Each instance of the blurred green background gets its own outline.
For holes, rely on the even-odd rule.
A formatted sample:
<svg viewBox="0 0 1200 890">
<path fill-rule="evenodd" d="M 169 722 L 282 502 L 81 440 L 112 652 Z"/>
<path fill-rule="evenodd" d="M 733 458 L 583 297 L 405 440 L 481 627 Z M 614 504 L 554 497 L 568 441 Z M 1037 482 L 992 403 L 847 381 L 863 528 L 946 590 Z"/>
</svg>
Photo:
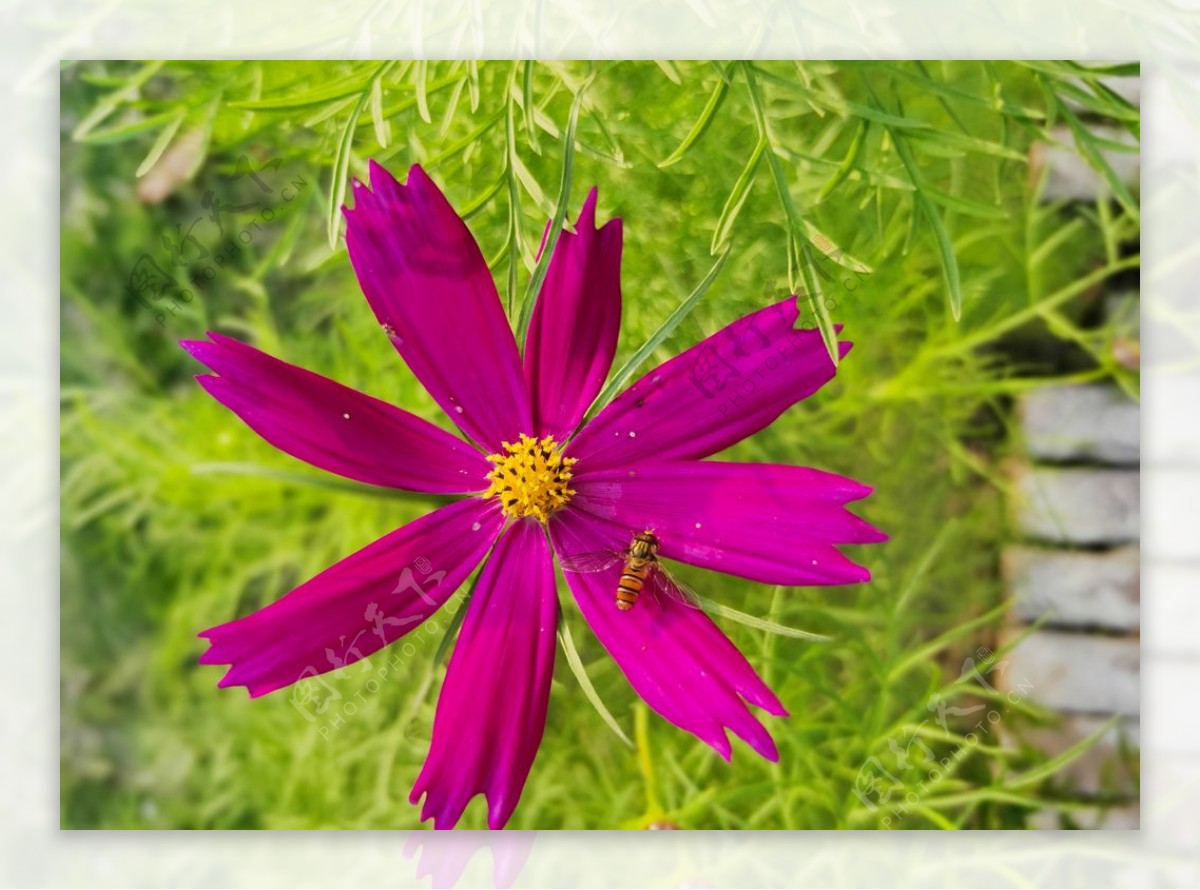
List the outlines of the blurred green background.
<svg viewBox="0 0 1200 890">
<path fill-rule="evenodd" d="M 337 725 L 296 708 L 287 689 L 258 700 L 215 686 L 224 669 L 195 664 L 204 646 L 195 633 L 266 605 L 326 566 L 429 509 L 427 504 L 343 483 L 273 450 L 192 382 L 199 368 L 176 344 L 215 329 L 451 427 L 381 336 L 333 227 L 349 179 L 375 157 L 398 175 L 420 161 L 469 223 L 515 316 L 526 296 L 539 237 L 564 193 L 573 217 L 591 185 L 600 187 L 600 218 L 624 218 L 622 364 L 724 258 L 714 282 L 652 358 L 657 363 L 761 304 L 800 291 L 806 323 L 840 322 L 856 346 L 832 383 L 727 457 L 810 465 L 862 479 L 877 490 L 855 509 L 892 536 L 888 544 L 848 549 L 875 577 L 859 587 L 777 589 L 683 568 L 679 574 L 701 593 L 752 614 L 832 637 L 813 643 L 718 620 L 793 713 L 786 721 L 764 717 L 781 750 L 775 766 L 736 741 L 732 765 L 643 708 L 564 595 L 565 613 L 589 676 L 635 749 L 609 731 L 559 654 L 545 740 L 510 828 L 638 828 L 663 820 L 685 828 L 874 828 L 888 815 L 864 775 L 894 745 L 959 758 L 934 784 L 920 762 L 888 763 L 887 794 L 917 797 L 899 828 L 1013 828 L 1070 792 L 1044 757 L 1012 737 L 966 746 L 963 725 L 936 723 L 935 701 L 994 700 L 1009 728 L 1049 718 L 960 674 L 964 659 L 994 649 L 1006 616 L 996 557 L 1009 537 L 1004 463 L 1017 448 L 1009 409 L 1013 394 L 1054 381 L 1114 378 L 1134 394 L 1138 377 L 1112 358 L 1117 331 L 1096 321 L 1095 289 L 1136 275 L 1137 207 L 1079 120 L 1104 118 L 1137 136 L 1137 112 L 1097 80 L 1136 74 L 1136 66 L 1084 67 L 1067 63 L 674 63 L 250 62 L 68 62 L 61 71 L 62 826 L 69 828 L 405 828 L 419 825 L 406 796 L 425 756 L 441 673 L 438 632 L 414 639 L 403 671 L 368 693 L 355 669 L 325 678 L 349 704 Z M 1063 123 L 1076 133 L 1077 152 L 1109 182 L 1116 198 L 1081 207 L 1041 201 L 1028 149 Z M 483 801 L 475 800 L 460 826 L 484 827 Z M 170 279 L 159 299 L 130 283 Z"/>
</svg>

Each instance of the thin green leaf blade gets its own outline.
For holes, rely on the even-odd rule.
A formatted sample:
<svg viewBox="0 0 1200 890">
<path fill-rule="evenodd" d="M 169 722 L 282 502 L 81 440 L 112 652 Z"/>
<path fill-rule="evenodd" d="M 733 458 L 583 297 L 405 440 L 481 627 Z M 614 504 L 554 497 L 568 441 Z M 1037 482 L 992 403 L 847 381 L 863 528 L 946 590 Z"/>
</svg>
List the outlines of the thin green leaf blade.
<svg viewBox="0 0 1200 890">
<path fill-rule="evenodd" d="M 730 255 L 730 249 L 726 248 L 719 256 L 704 278 L 641 347 L 622 366 L 613 376 L 595 400 L 589 410 L 589 414 L 601 410 L 615 397 L 637 370 L 659 346 L 693 311 L 719 275 Z"/>
<path fill-rule="evenodd" d="M 781 636 L 819 642 L 830 641 L 830 636 L 802 630 L 745 613 L 706 597 L 693 593 L 692 595 L 706 611 L 758 630 Z"/>
<path fill-rule="evenodd" d="M 760 139 L 755 148 L 748 162 L 739 175 L 723 207 L 715 228 L 709 252 L 714 256 L 729 244 L 733 225 L 752 188 L 756 176 L 759 163 L 766 146 L 766 141 Z"/>
<path fill-rule="evenodd" d="M 366 89 L 360 96 L 343 127 L 334 159 L 327 211 L 327 223 L 329 246 L 336 249 L 340 227 L 341 209 L 344 202 L 348 183 L 348 175 L 352 152 L 353 141 L 358 119 L 369 101 L 370 91 Z"/>
<path fill-rule="evenodd" d="M 572 105 L 563 142 L 564 152 L 558 199 L 551 212 L 551 224 L 542 253 L 538 260 L 523 299 L 516 330 L 518 343 L 523 343 L 533 311 L 558 240 L 566 223 L 570 191 L 573 178 L 575 137 L 585 89 L 581 87 Z"/>
<path fill-rule="evenodd" d="M 1086 737 L 1051 759 L 1005 782 L 1005 789 L 1017 789 L 1036 784 L 1051 776 L 1089 751 L 1107 733 L 1121 720 L 1120 715 L 1114 715 Z"/>
<path fill-rule="evenodd" d="M 166 150 L 186 119 L 186 113 L 180 111 L 159 134 L 155 141 L 135 172 L 136 178 L 141 178 L 151 170 Z"/>
<path fill-rule="evenodd" d="M 630 749 L 636 748 L 604 703 L 592 684 L 572 639 L 568 623 L 563 618 L 560 611 L 558 630 L 558 638 L 568 664 L 588 701 L 611 731 Z"/>
<path fill-rule="evenodd" d="M 679 161 L 687 152 L 704 134 L 709 127 L 728 93 L 729 81 L 728 76 L 722 76 L 718 81 L 705 106 L 691 129 L 676 149 L 664 160 L 657 165 L 661 168 L 665 168 Z"/>
</svg>

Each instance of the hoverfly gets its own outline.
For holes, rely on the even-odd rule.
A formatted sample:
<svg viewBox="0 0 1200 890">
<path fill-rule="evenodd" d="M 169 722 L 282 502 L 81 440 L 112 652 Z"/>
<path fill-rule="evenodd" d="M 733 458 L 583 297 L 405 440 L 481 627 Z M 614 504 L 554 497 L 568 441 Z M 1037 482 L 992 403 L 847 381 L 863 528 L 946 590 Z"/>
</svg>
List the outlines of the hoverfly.
<svg viewBox="0 0 1200 890">
<path fill-rule="evenodd" d="M 622 611 L 630 611 L 647 585 L 656 594 L 662 594 L 680 603 L 693 608 L 699 608 L 694 595 L 671 576 L 659 560 L 657 554 L 659 543 L 653 531 L 648 529 L 634 536 L 629 547 L 623 551 L 609 549 L 579 554 L 559 560 L 564 570 L 579 573 L 590 573 L 608 570 L 619 563 L 623 565 L 616 593 L 616 607 Z"/>
</svg>

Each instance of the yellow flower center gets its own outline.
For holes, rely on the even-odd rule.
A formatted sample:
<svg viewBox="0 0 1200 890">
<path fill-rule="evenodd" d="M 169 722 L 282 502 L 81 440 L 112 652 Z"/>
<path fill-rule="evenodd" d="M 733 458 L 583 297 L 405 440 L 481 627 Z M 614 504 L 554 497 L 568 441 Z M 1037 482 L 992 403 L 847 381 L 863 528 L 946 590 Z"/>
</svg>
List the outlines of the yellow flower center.
<svg viewBox="0 0 1200 890">
<path fill-rule="evenodd" d="M 487 476 L 491 484 L 482 497 L 500 499 L 504 512 L 511 518 L 532 516 L 545 524 L 551 514 L 565 505 L 576 492 L 568 486 L 576 459 L 563 457 L 562 448 L 550 435 L 540 441 L 523 433 L 518 444 L 502 443 L 504 451 L 487 457 L 496 467 Z"/>
</svg>

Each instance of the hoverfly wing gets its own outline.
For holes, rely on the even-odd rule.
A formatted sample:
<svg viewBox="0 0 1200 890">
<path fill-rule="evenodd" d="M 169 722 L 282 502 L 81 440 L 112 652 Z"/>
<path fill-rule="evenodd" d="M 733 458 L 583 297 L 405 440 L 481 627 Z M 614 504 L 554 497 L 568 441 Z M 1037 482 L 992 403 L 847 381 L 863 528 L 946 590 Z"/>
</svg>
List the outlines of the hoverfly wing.
<svg viewBox="0 0 1200 890">
<path fill-rule="evenodd" d="M 559 562 L 564 572 L 583 573 L 592 573 L 604 571 L 624 561 L 626 557 L 623 553 L 613 550 L 601 550 L 576 554 L 566 557 L 560 558 Z"/>
<path fill-rule="evenodd" d="M 697 594 L 671 574 L 660 562 L 656 566 L 655 570 L 649 579 L 656 595 L 660 595 L 677 603 L 695 609 L 701 609 Z"/>
</svg>

